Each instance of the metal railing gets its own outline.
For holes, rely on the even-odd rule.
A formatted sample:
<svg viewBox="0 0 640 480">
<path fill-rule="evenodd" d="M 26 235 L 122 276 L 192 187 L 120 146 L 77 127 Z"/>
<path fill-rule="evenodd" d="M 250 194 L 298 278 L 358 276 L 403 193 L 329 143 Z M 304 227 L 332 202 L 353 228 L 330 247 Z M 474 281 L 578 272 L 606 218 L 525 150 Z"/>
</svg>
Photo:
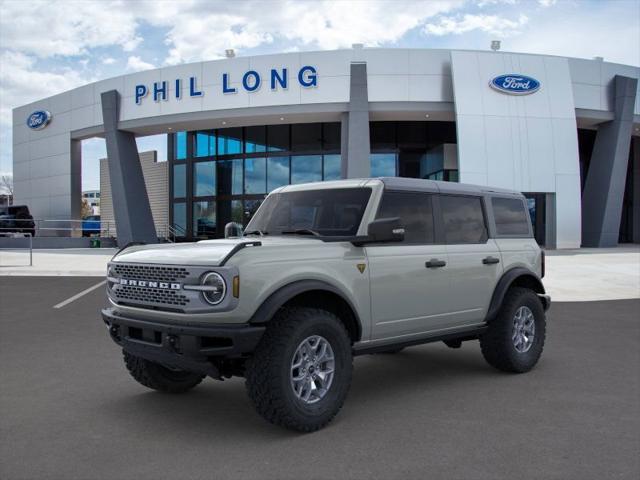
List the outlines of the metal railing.
<svg viewBox="0 0 640 480">
<path fill-rule="evenodd" d="M 186 229 L 178 225 L 174 224 L 164 224 L 164 237 L 168 242 L 175 243 L 178 237 L 186 237 Z"/>
<path fill-rule="evenodd" d="M 68 236 L 72 237 L 83 236 L 83 232 L 86 230 L 103 237 L 110 237 L 115 236 L 115 222 L 103 221 L 63 219 L 65 220 L 51 219 L 6 219 L 0 218 L 0 233 L 5 232 L 31 233 L 35 236 Z M 99 228 L 85 228 L 93 225 L 99 224 Z"/>
</svg>

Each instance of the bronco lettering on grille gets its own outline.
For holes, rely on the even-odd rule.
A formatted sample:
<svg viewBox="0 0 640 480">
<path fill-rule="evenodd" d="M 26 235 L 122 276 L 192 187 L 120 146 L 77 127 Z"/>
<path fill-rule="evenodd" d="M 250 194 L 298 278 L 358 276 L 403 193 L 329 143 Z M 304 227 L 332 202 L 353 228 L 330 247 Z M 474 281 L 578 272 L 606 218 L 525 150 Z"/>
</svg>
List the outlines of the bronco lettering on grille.
<svg viewBox="0 0 640 480">
<path fill-rule="evenodd" d="M 154 288 L 176 290 L 181 290 L 181 284 L 179 283 L 160 282 L 154 281 L 137 280 L 121 278 L 119 284 L 125 286 L 133 286 L 149 288 Z"/>
</svg>

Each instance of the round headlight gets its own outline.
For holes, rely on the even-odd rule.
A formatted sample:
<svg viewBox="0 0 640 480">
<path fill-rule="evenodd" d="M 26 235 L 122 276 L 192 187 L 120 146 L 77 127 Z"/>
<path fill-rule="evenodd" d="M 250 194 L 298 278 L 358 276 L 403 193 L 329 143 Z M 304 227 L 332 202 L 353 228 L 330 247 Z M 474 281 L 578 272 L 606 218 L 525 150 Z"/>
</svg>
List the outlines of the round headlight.
<svg viewBox="0 0 640 480">
<path fill-rule="evenodd" d="M 207 287 L 202 293 L 204 298 L 209 304 L 216 305 L 220 303 L 224 299 L 226 292 L 226 285 L 222 276 L 215 272 L 209 272 L 202 279 L 202 286 Z"/>
</svg>

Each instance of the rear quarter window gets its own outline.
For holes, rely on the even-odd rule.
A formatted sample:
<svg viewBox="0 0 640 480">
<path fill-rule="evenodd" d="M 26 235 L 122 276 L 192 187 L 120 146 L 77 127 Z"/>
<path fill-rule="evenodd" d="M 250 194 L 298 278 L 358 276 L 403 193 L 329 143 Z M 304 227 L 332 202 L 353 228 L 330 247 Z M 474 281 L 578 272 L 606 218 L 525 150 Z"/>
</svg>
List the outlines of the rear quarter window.
<svg viewBox="0 0 640 480">
<path fill-rule="evenodd" d="M 508 236 L 512 235 L 521 236 L 530 234 L 529 218 L 526 213 L 524 202 L 519 198 L 500 198 L 494 197 L 491 201 L 496 227 L 496 233 L 501 236 Z"/>
</svg>

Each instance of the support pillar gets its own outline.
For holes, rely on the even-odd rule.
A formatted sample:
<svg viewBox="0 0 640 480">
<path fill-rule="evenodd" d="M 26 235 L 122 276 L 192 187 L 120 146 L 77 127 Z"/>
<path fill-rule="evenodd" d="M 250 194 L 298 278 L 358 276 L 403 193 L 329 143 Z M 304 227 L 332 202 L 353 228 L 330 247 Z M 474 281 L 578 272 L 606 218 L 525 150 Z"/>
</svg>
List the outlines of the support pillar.
<svg viewBox="0 0 640 480">
<path fill-rule="evenodd" d="M 118 237 L 118 246 L 123 246 L 131 242 L 155 243 L 158 241 L 145 184 L 134 134 L 118 129 L 119 109 L 119 94 L 115 89 L 101 94 L 102 109 L 106 144 L 114 215 Z"/>
<path fill-rule="evenodd" d="M 350 71 L 350 94 L 349 109 L 342 119 L 342 178 L 365 178 L 371 176 L 370 155 L 369 110 L 366 63 L 352 63 Z"/>
<path fill-rule="evenodd" d="M 618 244 L 619 232 L 630 146 L 637 84 L 637 79 L 616 75 L 614 79 L 614 120 L 601 124 L 598 129 L 582 198 L 582 247 L 612 247 Z"/>
</svg>

